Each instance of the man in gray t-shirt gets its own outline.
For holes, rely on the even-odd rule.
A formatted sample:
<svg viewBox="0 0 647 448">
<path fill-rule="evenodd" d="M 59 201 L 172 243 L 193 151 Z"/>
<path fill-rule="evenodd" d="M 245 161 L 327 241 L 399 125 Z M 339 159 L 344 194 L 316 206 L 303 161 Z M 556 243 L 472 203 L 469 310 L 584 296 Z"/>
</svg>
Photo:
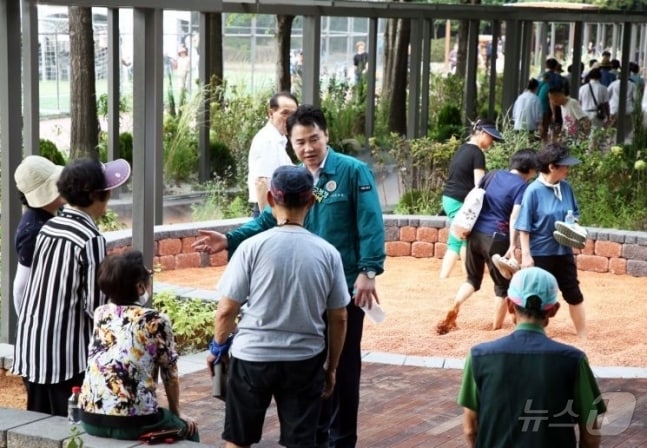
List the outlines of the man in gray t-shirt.
<svg viewBox="0 0 647 448">
<path fill-rule="evenodd" d="M 281 444 L 288 446 L 314 446 L 322 397 L 327 398 L 334 390 L 336 370 L 346 334 L 347 306 L 350 300 L 340 254 L 331 244 L 303 228 L 303 220 L 314 201 L 312 175 L 303 167 L 283 166 L 274 171 L 267 197 L 278 225 L 243 242 L 234 253 L 218 285 L 218 309 L 216 313 L 214 341 L 211 346 L 210 364 L 226 348 L 229 334 L 234 333 L 228 368 L 225 427 L 222 435 L 227 447 L 247 446 L 260 441 L 265 412 L 273 396 L 276 402 L 281 423 Z M 326 351 L 324 313 L 327 317 L 329 346 Z M 235 325 L 242 304 L 246 304 L 244 314 Z"/>
</svg>

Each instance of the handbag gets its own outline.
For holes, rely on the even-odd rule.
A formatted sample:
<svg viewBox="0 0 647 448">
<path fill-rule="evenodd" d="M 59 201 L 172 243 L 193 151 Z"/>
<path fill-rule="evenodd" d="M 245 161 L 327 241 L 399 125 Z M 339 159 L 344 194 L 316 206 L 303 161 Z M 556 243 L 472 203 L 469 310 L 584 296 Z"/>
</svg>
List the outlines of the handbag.
<svg viewBox="0 0 647 448">
<path fill-rule="evenodd" d="M 471 231 L 480 214 L 484 200 L 487 187 L 496 174 L 496 170 L 485 175 L 477 187 L 474 187 L 467 195 L 462 205 L 452 221 L 450 228 L 451 233 L 460 240 L 464 240 L 468 238 Z"/>
<path fill-rule="evenodd" d="M 596 107 L 596 117 L 601 120 L 604 120 L 606 117 L 606 113 L 605 109 L 603 105 L 598 103 L 594 94 L 591 84 L 589 82 L 588 86 L 595 105 Z"/>
</svg>

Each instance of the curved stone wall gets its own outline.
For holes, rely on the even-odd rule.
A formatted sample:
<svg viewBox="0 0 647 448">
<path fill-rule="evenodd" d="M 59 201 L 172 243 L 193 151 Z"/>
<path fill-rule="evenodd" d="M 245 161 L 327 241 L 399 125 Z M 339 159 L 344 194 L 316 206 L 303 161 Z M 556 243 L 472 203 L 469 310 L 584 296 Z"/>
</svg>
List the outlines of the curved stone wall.
<svg viewBox="0 0 647 448">
<path fill-rule="evenodd" d="M 647 232 L 627 231 L 614 229 L 588 228 L 589 238 L 584 249 L 576 251 L 577 266 L 579 270 L 643 277 L 647 277 Z M 210 256 L 193 251 L 190 246 L 195 240 L 198 229 L 216 230 L 220 232 L 225 232 L 237 227 L 248 220 L 248 218 L 234 219 L 159 226 L 155 227 L 155 256 L 153 263 L 165 270 L 224 265 L 227 261 L 225 253 Z M 388 256 L 411 256 L 419 258 L 440 258 L 444 256 L 449 229 L 446 217 L 438 216 L 384 215 L 386 237 L 385 249 Z M 130 229 L 106 233 L 109 251 L 119 251 L 130 247 L 132 242 Z"/>
</svg>

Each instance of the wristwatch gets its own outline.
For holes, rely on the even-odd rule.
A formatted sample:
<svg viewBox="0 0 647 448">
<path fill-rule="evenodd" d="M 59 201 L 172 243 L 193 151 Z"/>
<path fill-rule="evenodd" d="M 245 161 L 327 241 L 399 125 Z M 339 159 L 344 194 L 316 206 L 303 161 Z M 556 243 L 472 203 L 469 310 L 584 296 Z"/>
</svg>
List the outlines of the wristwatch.
<svg viewBox="0 0 647 448">
<path fill-rule="evenodd" d="M 363 272 L 367 277 L 369 279 L 375 279 L 376 275 L 376 272 L 371 270 L 364 270 Z"/>
</svg>

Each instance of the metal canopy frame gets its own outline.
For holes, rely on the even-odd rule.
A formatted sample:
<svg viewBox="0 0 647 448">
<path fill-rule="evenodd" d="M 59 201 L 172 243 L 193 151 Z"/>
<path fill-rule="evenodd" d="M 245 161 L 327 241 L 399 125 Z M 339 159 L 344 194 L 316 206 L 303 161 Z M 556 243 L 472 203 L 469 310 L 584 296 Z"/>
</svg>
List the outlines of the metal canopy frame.
<svg viewBox="0 0 647 448">
<path fill-rule="evenodd" d="M 519 90 L 520 74 L 528 65 L 530 32 L 523 25 L 530 18 L 544 22 L 579 22 L 575 35 L 582 33 L 582 23 L 604 23 L 623 24 L 623 67 L 627 65 L 634 24 L 642 25 L 641 47 L 647 48 L 643 15 L 628 12 L 593 9 L 549 9 L 537 7 L 429 4 L 369 1 L 327 0 L 0 0 L 0 151 L 3 170 L 1 224 L 6 234 L 2 248 L 2 279 L 3 289 L 1 342 L 13 342 L 16 320 L 11 293 L 17 260 L 12 234 L 20 219 L 18 193 L 11 176 L 24 154 L 38 154 L 39 122 L 37 51 L 37 3 L 64 6 L 107 7 L 109 12 L 109 90 L 108 94 L 109 154 L 114 156 L 118 138 L 119 70 L 114 67 L 118 54 L 118 11 L 122 8 L 133 8 L 136 25 L 133 31 L 135 44 L 133 133 L 135 150 L 133 165 L 133 246 L 142 250 L 146 259 L 152 260 L 154 228 L 162 220 L 162 89 L 161 12 L 165 10 L 201 11 L 201 37 L 207 32 L 205 14 L 226 12 L 235 13 L 299 15 L 304 17 L 305 73 L 303 91 L 304 101 L 319 103 L 318 83 L 321 16 L 369 18 L 369 58 L 366 129 L 370 136 L 374 128 L 375 70 L 378 19 L 405 18 L 414 20 L 411 59 L 416 65 L 409 101 L 410 126 L 407 133 L 411 137 L 425 135 L 428 104 L 429 29 L 432 19 L 470 20 L 473 41 L 479 20 L 505 24 L 507 31 L 514 30 L 519 39 L 507 39 L 504 73 L 503 111 L 511 105 Z M 204 127 L 200 134 L 200 153 L 204 155 L 208 144 L 208 111 L 203 109 Z M 465 93 L 466 108 L 473 107 L 475 92 Z M 199 69 L 202 84 L 207 84 L 207 63 Z M 468 76 L 473 78 L 476 68 L 474 61 L 468 65 Z M 209 54 L 209 39 L 202 39 L 205 54 Z M 209 168 L 203 160 L 200 168 L 201 178 Z M 625 85 L 621 90 L 620 109 L 624 107 Z M 22 79 L 20 71 L 21 60 L 24 61 Z M 496 51 L 490 64 L 496 64 Z"/>
</svg>

